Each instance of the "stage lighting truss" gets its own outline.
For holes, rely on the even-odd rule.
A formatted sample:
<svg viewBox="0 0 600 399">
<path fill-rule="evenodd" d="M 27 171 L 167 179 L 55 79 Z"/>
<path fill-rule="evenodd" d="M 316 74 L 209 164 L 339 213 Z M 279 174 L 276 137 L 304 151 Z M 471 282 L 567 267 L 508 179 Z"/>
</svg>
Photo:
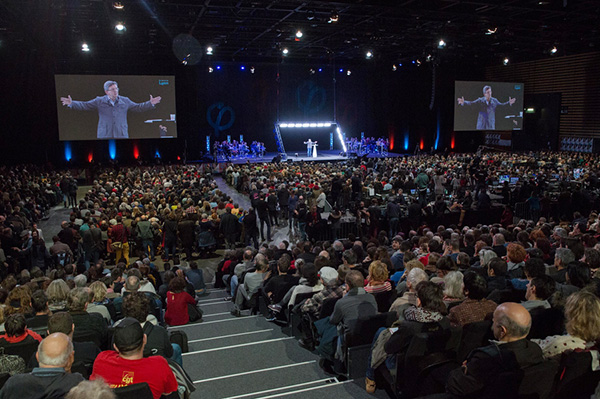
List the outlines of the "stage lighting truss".
<svg viewBox="0 0 600 399">
<path fill-rule="evenodd" d="M 326 121 L 328 122 L 280 122 L 277 124 L 279 129 L 284 128 L 329 128 L 332 126 L 336 126 L 336 130 L 337 136 L 340 142 L 344 152 L 347 152 L 346 146 L 344 140 L 341 128 L 338 123 L 334 122 Z"/>
</svg>

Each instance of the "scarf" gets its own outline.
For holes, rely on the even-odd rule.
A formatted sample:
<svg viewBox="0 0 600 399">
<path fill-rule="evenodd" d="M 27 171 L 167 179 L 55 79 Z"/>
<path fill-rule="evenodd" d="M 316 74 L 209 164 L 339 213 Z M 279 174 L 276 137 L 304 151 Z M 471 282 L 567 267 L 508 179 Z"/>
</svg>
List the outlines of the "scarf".
<svg viewBox="0 0 600 399">
<path fill-rule="evenodd" d="M 421 323 L 429 323 L 438 322 L 443 319 L 443 315 L 438 312 L 428 310 L 421 307 L 411 307 L 406 309 L 404 313 L 405 319 L 408 321 L 413 321 Z"/>
</svg>

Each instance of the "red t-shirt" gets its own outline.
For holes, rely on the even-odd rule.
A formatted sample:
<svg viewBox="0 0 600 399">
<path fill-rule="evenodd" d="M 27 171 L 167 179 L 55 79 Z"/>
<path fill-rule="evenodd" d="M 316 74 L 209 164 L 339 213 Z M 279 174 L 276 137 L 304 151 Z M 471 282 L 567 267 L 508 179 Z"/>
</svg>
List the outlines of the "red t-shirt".
<svg viewBox="0 0 600 399">
<path fill-rule="evenodd" d="M 189 321 L 189 315 L 187 307 L 188 303 L 195 306 L 196 304 L 195 300 L 186 292 L 174 293 L 168 290 L 167 297 L 167 307 L 164 318 L 166 323 L 171 326 L 186 325 Z"/>
<path fill-rule="evenodd" d="M 112 388 L 116 388 L 144 382 L 148 383 L 153 395 L 154 399 L 158 399 L 164 394 L 168 394 L 177 390 L 178 385 L 174 375 L 166 360 L 160 356 L 152 356 L 137 360 L 129 360 L 121 358 L 116 351 L 102 351 L 94 361 L 93 370 L 90 380 L 101 378 Z"/>
</svg>

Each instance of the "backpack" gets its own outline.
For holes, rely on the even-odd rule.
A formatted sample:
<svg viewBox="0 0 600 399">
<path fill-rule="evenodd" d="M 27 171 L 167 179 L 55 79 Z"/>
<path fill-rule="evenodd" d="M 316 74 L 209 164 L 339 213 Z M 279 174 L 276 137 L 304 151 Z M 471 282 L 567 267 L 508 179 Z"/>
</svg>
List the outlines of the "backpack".
<svg viewBox="0 0 600 399">
<path fill-rule="evenodd" d="M 169 337 L 170 342 L 178 345 L 181 347 L 182 353 L 186 353 L 189 352 L 188 339 L 187 334 L 183 331 L 179 330 L 175 330 L 170 332 Z"/>
<path fill-rule="evenodd" d="M 178 363 L 171 359 L 166 359 L 177 381 L 178 385 L 178 397 L 181 399 L 189 399 L 191 395 L 196 389 L 193 382 L 189 376 L 182 367 Z"/>
</svg>

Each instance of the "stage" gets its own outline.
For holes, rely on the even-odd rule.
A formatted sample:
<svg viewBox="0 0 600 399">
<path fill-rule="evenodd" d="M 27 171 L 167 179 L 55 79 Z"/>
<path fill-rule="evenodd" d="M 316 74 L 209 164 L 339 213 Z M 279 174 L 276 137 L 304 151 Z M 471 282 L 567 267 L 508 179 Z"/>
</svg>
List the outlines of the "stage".
<svg viewBox="0 0 600 399">
<path fill-rule="evenodd" d="M 356 156 L 349 157 L 340 155 L 340 150 L 325 150 L 321 151 L 318 151 L 318 157 L 308 157 L 305 152 L 286 152 L 287 157 L 281 161 L 283 162 L 332 162 L 352 159 L 356 159 Z M 218 163 L 229 162 L 236 164 L 251 163 L 257 163 L 272 162 L 274 158 L 279 154 L 275 152 L 267 153 L 262 157 L 230 157 L 228 161 L 225 157 L 219 156 L 217 161 Z M 399 154 L 390 152 L 385 155 L 379 154 L 377 153 L 367 154 L 365 158 L 391 158 L 400 157 L 407 154 Z"/>
</svg>

